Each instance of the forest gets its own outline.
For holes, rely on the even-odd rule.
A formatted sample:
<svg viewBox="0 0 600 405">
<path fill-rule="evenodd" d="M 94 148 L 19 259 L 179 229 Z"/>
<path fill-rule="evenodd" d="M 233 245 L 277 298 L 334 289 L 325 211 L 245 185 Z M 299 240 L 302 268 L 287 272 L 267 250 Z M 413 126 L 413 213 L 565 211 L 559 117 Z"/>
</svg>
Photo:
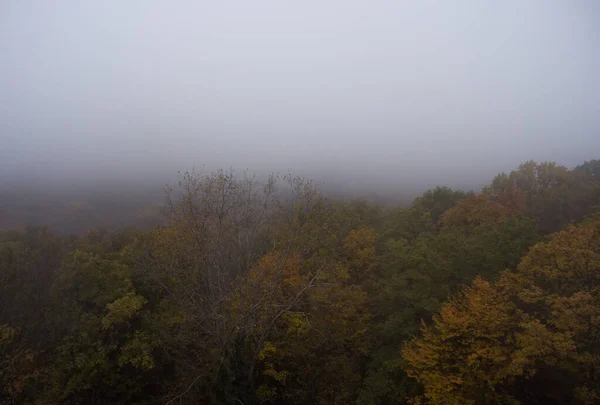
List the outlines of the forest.
<svg viewBox="0 0 600 405">
<path fill-rule="evenodd" d="M 600 160 L 591 160 L 571 169 L 555 163 L 527 161 L 509 173 L 498 174 L 483 190 L 468 192 L 439 186 L 423 193 L 410 204 L 388 207 L 360 199 L 328 198 L 308 180 L 290 175 L 261 178 L 233 171 L 181 174 L 177 186 L 167 189 L 160 224 L 148 229 L 126 227 L 116 230 L 91 229 L 80 235 L 56 234 L 42 226 L 0 230 L 0 404 L 418 404 L 443 405 L 494 404 L 600 404 Z"/>
</svg>

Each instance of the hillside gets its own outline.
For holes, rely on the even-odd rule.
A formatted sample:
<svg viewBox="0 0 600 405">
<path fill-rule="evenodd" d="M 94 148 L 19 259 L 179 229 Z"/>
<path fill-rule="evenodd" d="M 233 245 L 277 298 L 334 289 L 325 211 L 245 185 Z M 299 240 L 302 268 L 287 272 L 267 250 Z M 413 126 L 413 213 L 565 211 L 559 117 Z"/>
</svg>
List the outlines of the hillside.
<svg viewBox="0 0 600 405">
<path fill-rule="evenodd" d="M 20 220 L 69 217 L 62 231 L 112 224 L 128 225 L 127 229 L 93 230 L 68 238 L 36 226 L 0 231 L 0 404 L 150 404 L 154 403 L 333 404 L 595 404 L 600 399 L 600 349 L 596 343 L 600 332 L 600 161 L 594 160 L 570 170 L 554 163 L 525 162 L 512 172 L 499 174 L 477 194 L 438 186 L 421 194 L 408 206 L 385 207 L 367 201 L 325 198 L 310 182 L 298 177 L 274 176 L 261 180 L 239 177 L 232 171 L 183 175 L 177 188 L 168 191 L 160 226 L 130 227 L 156 215 L 154 209 L 136 209 L 134 200 L 117 207 L 107 195 L 65 205 L 50 193 L 40 208 L 27 195 L 14 194 L 4 210 L 21 209 Z"/>
</svg>

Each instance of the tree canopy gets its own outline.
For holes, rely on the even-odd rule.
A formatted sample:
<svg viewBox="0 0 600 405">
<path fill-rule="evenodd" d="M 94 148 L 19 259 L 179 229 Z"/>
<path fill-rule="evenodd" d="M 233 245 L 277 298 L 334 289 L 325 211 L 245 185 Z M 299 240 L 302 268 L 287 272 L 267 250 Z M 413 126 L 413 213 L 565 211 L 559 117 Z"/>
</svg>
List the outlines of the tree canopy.
<svg viewBox="0 0 600 405">
<path fill-rule="evenodd" d="M 422 194 L 408 206 L 381 207 L 364 201 L 333 201 L 303 178 L 273 175 L 263 180 L 230 170 L 206 174 L 182 173 L 177 187 L 167 190 L 163 224 L 152 229 L 90 230 L 86 235 L 62 237 L 38 227 L 0 231 L 0 404 L 402 404 L 595 404 L 600 402 L 600 347 L 600 234 L 598 161 L 588 161 L 572 170 L 553 163 L 526 162 L 509 174 L 499 174 L 479 193 L 437 187 Z"/>
</svg>

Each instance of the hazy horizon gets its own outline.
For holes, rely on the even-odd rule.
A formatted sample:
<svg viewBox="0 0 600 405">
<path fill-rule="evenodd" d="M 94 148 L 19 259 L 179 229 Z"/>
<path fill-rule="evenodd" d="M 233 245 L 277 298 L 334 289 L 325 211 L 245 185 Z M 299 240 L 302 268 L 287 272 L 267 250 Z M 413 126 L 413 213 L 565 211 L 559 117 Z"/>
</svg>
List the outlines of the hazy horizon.
<svg viewBox="0 0 600 405">
<path fill-rule="evenodd" d="M 162 184 L 181 171 L 203 166 L 210 170 L 229 167 L 261 173 L 290 171 L 321 181 L 368 189 L 429 187 L 440 184 L 466 188 L 486 184 L 498 172 L 511 170 L 525 160 L 552 161 L 571 166 L 600 156 L 600 6 L 594 1 L 418 2 L 375 1 L 287 2 L 262 0 L 253 2 L 116 2 L 35 2 L 7 1 L 0 3 L 0 89 L 0 184 L 113 182 Z"/>
</svg>

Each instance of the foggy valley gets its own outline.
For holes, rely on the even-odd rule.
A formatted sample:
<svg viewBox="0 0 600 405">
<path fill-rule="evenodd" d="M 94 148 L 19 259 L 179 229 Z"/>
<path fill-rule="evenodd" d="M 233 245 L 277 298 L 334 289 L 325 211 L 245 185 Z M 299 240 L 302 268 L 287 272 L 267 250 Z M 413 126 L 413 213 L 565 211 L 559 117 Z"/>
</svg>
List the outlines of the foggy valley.
<svg viewBox="0 0 600 405">
<path fill-rule="evenodd" d="M 600 3 L 590 0 L 473 1 L 275 1 L 28 1 L 0 0 L 0 404 L 349 404 L 368 405 L 559 404 L 592 405 L 600 402 Z"/>
<path fill-rule="evenodd" d="M 0 190 L 7 200 L 15 188 L 29 192 L 33 203 L 45 195 L 60 194 L 81 203 L 95 193 L 118 204 L 124 199 L 152 205 L 165 184 L 175 181 L 177 172 L 202 167 L 209 171 L 231 167 L 263 175 L 273 172 L 292 172 L 315 181 L 333 192 L 407 203 L 425 189 L 440 185 L 469 190 L 485 186 L 497 173 L 510 171 L 526 160 L 555 161 L 570 168 L 597 157 L 600 146 L 598 110 L 600 104 L 598 8 L 593 1 L 575 5 L 529 3 L 436 5 L 432 3 L 367 5 L 360 2 L 334 2 L 329 5 L 282 5 L 270 0 L 246 5 L 185 2 L 177 7 L 151 2 L 144 7 L 128 4 L 38 3 L 33 7 L 9 0 L 0 8 L 0 47 L 4 54 L 0 70 L 0 137 Z M 146 202 L 139 194 L 151 196 Z"/>
</svg>

